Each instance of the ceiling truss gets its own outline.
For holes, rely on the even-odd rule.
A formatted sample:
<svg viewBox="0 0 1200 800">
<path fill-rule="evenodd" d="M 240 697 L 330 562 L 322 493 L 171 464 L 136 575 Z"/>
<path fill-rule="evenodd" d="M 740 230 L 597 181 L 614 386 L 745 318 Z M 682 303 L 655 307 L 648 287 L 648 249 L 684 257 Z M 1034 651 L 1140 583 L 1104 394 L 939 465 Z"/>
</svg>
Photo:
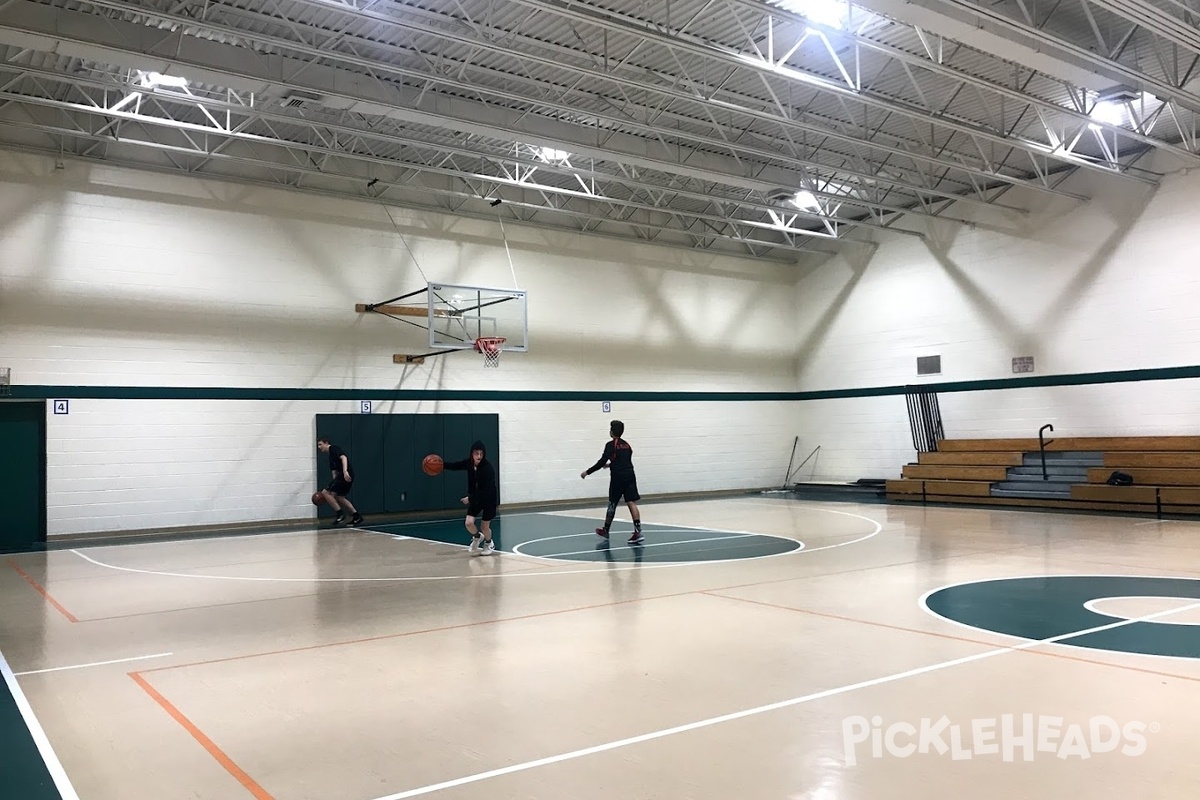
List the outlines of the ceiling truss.
<svg viewBox="0 0 1200 800">
<path fill-rule="evenodd" d="M 834 250 L 840 242 L 888 234 L 923 235 L 922 218 L 973 219 L 989 210 L 1021 217 L 1010 192 L 1084 200 L 1063 182 L 1081 170 L 1136 184 L 1156 183 L 1140 157 L 1160 151 L 1188 163 L 1200 162 L 1200 97 L 1194 93 L 1200 41 L 1190 9 L 1176 0 L 1079 0 L 1070 14 L 1059 3 L 1007 0 L 985 7 L 960 0 L 923 0 L 948 14 L 987 14 L 991 25 L 1060 53 L 1064 63 L 1099 65 L 1124 83 L 1108 94 L 958 41 L 928 26 L 843 3 L 840 19 L 752 0 L 451 0 L 418 4 L 391 0 L 9 0 L 0 3 L 0 146 L 386 202 L 564 230 L 771 259 L 794 260 L 798 252 Z M 1097 115 L 1100 104 L 1115 105 L 1118 114 Z"/>
</svg>

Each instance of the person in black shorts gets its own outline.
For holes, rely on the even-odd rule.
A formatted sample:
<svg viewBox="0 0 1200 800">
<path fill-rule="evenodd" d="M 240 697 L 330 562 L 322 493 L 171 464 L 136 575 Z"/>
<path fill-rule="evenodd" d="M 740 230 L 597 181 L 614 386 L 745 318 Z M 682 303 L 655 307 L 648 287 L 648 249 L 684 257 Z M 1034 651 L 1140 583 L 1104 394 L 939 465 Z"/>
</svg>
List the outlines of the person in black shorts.
<svg viewBox="0 0 1200 800">
<path fill-rule="evenodd" d="M 634 533 L 628 541 L 629 544 L 641 544 L 644 540 L 642 533 L 640 514 L 636 501 L 640 499 L 632 459 L 633 448 L 622 437 L 624 430 L 624 423 L 615 419 L 610 426 L 611 440 L 606 443 L 603 453 L 599 460 L 581 474 L 581 479 L 607 466 L 610 470 L 609 500 L 604 526 L 595 530 L 597 534 L 607 540 L 617 504 L 623 497 L 630 511 L 634 527 Z"/>
<path fill-rule="evenodd" d="M 350 510 L 352 516 L 350 525 L 360 525 L 365 521 L 347 497 L 352 488 L 353 474 L 350 462 L 344 450 L 330 441 L 328 437 L 318 437 L 317 442 L 318 450 L 328 454 L 332 480 L 322 492 L 326 501 L 336 513 L 333 526 L 341 526 L 345 521 L 345 515 L 342 509 Z"/>
<path fill-rule="evenodd" d="M 497 513 L 498 499 L 495 470 L 486 457 L 486 447 L 480 440 L 472 444 L 470 457 L 463 460 L 444 463 L 444 470 L 467 471 L 468 492 L 461 502 L 468 507 L 464 525 L 472 536 L 468 553 L 486 555 L 494 553 L 495 549 L 492 538 L 491 523 Z M 481 525 L 476 527 L 477 517 Z"/>
</svg>

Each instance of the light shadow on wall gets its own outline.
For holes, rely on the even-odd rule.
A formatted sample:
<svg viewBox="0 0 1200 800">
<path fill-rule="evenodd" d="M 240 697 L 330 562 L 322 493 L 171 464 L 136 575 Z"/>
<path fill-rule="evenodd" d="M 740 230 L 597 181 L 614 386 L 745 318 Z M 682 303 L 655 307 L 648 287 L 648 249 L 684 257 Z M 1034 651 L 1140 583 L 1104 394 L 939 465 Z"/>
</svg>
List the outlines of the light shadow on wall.
<svg viewBox="0 0 1200 800">
<path fill-rule="evenodd" d="M 1104 239 L 1096 243 L 1090 255 L 1080 266 L 1068 282 L 1061 288 L 1036 321 L 1024 327 L 1013 318 L 1012 313 L 999 305 L 978 285 L 950 255 L 955 239 L 967 226 L 945 221 L 931 221 L 925 242 L 928 249 L 973 309 L 1015 352 L 1026 353 L 1032 352 L 1049 331 L 1069 318 L 1065 312 L 1076 303 L 1080 293 L 1090 285 L 1111 262 L 1112 254 L 1141 218 L 1155 192 L 1154 187 L 1147 187 L 1144 192 L 1114 199 L 1115 193 L 1100 195 L 1117 221 Z M 1055 265 L 1047 264 L 1046 269 L 1056 269 Z"/>
<path fill-rule="evenodd" d="M 305 343 L 290 370 L 303 369 L 309 385 L 353 386 L 377 358 L 390 369 L 392 352 L 428 352 L 427 334 L 387 319 L 354 315 L 353 302 L 374 302 L 392 294 L 366 297 L 355 276 L 370 284 L 396 287 L 394 295 L 415 289 L 415 264 L 385 212 L 370 201 L 312 201 L 312 209 L 299 208 L 309 198 L 252 186 L 182 177 L 146 176 L 71 162 L 66 170 L 22 170 L 19 163 L 0 172 L 0 180 L 27 187 L 26 198 L 44 193 L 61 201 L 48 217 L 46 239 L 38 244 L 38 272 L 33 281 L 5 284 L 4 328 L 62 332 L 65 343 L 91 335 L 100 349 L 109 341 L 157 342 L 163 348 L 147 352 L 144 370 L 163 370 L 162 352 L 170 350 L 179 361 L 209 361 L 188 371 L 198 382 L 231 385 L 272 382 L 259 366 Z M 647 307 L 662 310 L 654 322 L 669 327 L 670 340 L 656 344 L 625 329 L 599 343 L 568 330 L 530 331 L 537 362 L 548 369 L 582 362 L 596 371 L 625 375 L 632 369 L 662 367 L 718 376 L 741 372 L 795 373 L 792 329 L 779 341 L 742 344 L 737 325 L 756 314 L 756 304 L 770 292 L 791 291 L 796 273 L 775 263 L 738 262 L 728 256 L 663 248 L 664 260 L 637 245 L 620 242 L 604 255 L 629 292 L 644 289 Z M 74 194 L 163 205 L 179 221 L 203 218 L 189 210 L 210 210 L 237 221 L 232 234 L 261 237 L 264 230 L 274 230 L 287 247 L 275 255 L 292 260 L 297 285 L 311 288 L 308 309 L 296 310 L 304 299 L 273 303 L 270 286 L 243 290 L 234 302 L 202 299 L 179 287 L 162 300 L 149 300 L 139 289 L 98 283 L 82 291 L 69 284 L 50 284 L 47 273 L 65 258 L 56 252 L 72 214 L 62 201 Z M 423 270 L 435 281 L 460 272 L 473 257 L 472 245 L 488 253 L 508 272 L 498 223 L 493 236 L 480 234 L 481 222 L 432 213 L 413 226 L 397 215 L 404 237 L 416 235 L 456 252 L 433 267 L 422 259 Z M 546 256 L 539 269 L 593 269 L 598 248 L 593 237 L 526 228 L 519 241 L 509 240 L 519 278 L 522 260 L 532 254 Z M 736 283 L 737 309 L 714 330 L 675 305 L 664 276 L 681 273 L 692 287 L 711 277 Z M 371 262 L 345 269 L 345 254 L 319 233 L 330 225 L 342 225 L 384 241 L 386 247 L 365 250 L 381 258 L 386 274 L 380 275 Z M 397 387 L 435 386 L 454 375 L 453 355 L 430 358 L 424 365 L 395 365 Z M 137 236 L 137 221 L 118 217 L 111 225 Z M 251 274 L 253 266 L 234 264 L 229 275 Z M 120 184 L 120 180 L 155 182 L 158 189 Z M 217 254 L 200 258 L 224 258 L 228 249 L 218 240 Z M 150 254 L 149 259 L 171 258 L 167 252 Z"/>
<path fill-rule="evenodd" d="M 850 269 L 850 275 L 846 282 L 814 323 L 810 330 L 799 343 L 796 363 L 801 366 L 820 346 L 829 334 L 831 328 L 866 272 L 868 265 L 878 249 L 878 245 L 873 243 L 863 244 L 846 248 L 842 255 L 842 261 Z M 806 270 L 810 273 L 816 270 L 829 267 L 822 265 L 813 265 Z"/>
<path fill-rule="evenodd" d="M 58 262 L 67 208 L 67 191 L 59 179 L 61 172 L 51 170 L 48 174 L 27 175 L 28 192 L 5 193 L 6 199 L 0 207 L 0 240 L 6 239 L 20 222 L 36 215 L 42 217 L 43 229 L 37 234 L 37 243 L 27 249 L 28 257 L 33 261 L 28 275 L 8 278 L 4 296 L 0 296 L 0 304 L 4 304 L 12 287 L 41 279 L 52 279 L 52 266 Z"/>
<path fill-rule="evenodd" d="M 1143 191 L 1124 197 L 1114 194 L 1103 195 L 1103 202 L 1107 204 L 1116 222 L 1109 234 L 1097 245 L 1092 254 L 1063 288 L 1037 321 L 1036 328 L 1040 333 L 1053 327 L 1067 318 L 1066 312 L 1076 300 L 1083 289 L 1090 286 L 1109 263 L 1111 256 L 1140 220 L 1157 192 L 1157 187 L 1146 187 Z"/>
<path fill-rule="evenodd" d="M 18 225 L 25 217 L 36 212 L 42 203 L 53 199 L 61 205 L 64 189 L 63 182 L 60 178 L 65 173 L 61 170 L 56 170 L 49 160 L 33 160 L 19 164 L 27 168 L 23 171 L 0 171 L 0 184 L 7 183 L 29 187 L 27 192 L 13 192 L 7 191 L 0 195 L 0 236 L 4 235 Z"/>
<path fill-rule="evenodd" d="M 398 236 L 454 241 L 461 247 L 472 245 L 504 249 L 499 222 L 492 223 L 493 233 L 479 231 L 490 222 L 476 217 L 455 217 L 453 212 L 432 208 L 415 210 L 394 204 L 391 220 L 380 201 L 371 199 L 328 198 L 291 191 L 285 185 L 277 188 L 241 184 L 214 176 L 162 176 L 107 166 L 101 167 L 72 161 L 51 176 L 10 169 L 0 170 L 0 183 L 39 187 L 52 178 L 62 191 L 230 214 L 244 214 L 259 221 L 269 213 L 289 236 L 307 224 L 330 225 L 397 236 L 396 249 L 407 256 Z M 749 272 L 728 268 L 735 255 L 694 251 L 647 242 L 632 243 L 623 239 L 606 239 L 593 235 L 528 227 L 515 218 L 505 218 L 518 276 L 520 272 L 519 250 L 543 256 L 593 258 L 606 241 L 619 252 L 615 258 L 623 265 L 708 274 L 715 277 L 745 277 Z M 115 173 L 135 175 L 143 181 L 160 180 L 166 188 L 161 189 L 123 185 L 92 178 L 94 173 Z M 432 281 L 447 281 L 447 277 L 423 265 Z M 419 214 L 420 225 L 404 217 Z M 665 254 L 661 260 L 650 255 L 658 249 Z M 510 233 L 522 230 L 519 239 Z M 784 262 L 768 262 L 778 267 Z"/>
<path fill-rule="evenodd" d="M 222 376 L 222 385 L 244 385 L 247 379 L 265 384 L 260 368 L 282 348 L 295 342 L 326 342 L 326 347 L 305 354 L 309 383 L 304 385 L 350 388 L 355 384 L 347 378 L 352 361 L 360 369 L 373 358 L 390 367 L 392 352 L 427 352 L 428 343 L 424 329 L 411 334 L 386 317 L 352 319 L 352 308 L 344 315 L 316 314 L 298 317 L 291 309 L 272 309 L 270 313 L 254 313 L 243 306 L 222 310 L 202 301 L 147 302 L 137 295 L 27 292 L 19 289 L 6 293 L 6 327 L 66 331 L 75 336 L 87 334 L 158 342 L 157 353 L 169 352 L 185 363 L 199 353 L 208 358 L 204 343 L 210 343 L 217 356 L 228 352 L 263 353 L 261 358 L 216 365 L 210 376 Z M 734 351 L 720 341 L 698 344 L 690 340 L 653 346 L 632 338 L 610 338 L 600 342 L 576 336 L 533 333 L 530 344 L 539 364 L 549 371 L 564 363 L 622 376 L 630 369 L 681 369 L 718 376 L 736 372 L 777 374 L 793 369 L 791 352 L 744 350 Z M 450 369 L 447 358 L 481 358 L 472 351 L 428 358 L 423 366 L 395 365 L 405 389 L 423 384 L 437 386 L 433 371 Z M 162 360 L 146 364 L 146 372 L 163 370 Z M 647 385 L 637 389 L 655 392 L 663 387 Z M 546 377 L 547 388 L 553 388 L 553 376 Z M 193 345 L 199 349 L 175 349 L 180 345 Z"/>
</svg>

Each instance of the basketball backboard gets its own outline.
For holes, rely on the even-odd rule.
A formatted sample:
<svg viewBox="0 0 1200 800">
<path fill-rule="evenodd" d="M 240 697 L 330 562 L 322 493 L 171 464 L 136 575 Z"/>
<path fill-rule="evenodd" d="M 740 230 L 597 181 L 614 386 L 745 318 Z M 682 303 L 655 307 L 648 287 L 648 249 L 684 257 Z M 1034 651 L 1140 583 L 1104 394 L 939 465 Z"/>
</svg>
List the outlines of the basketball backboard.
<svg viewBox="0 0 1200 800">
<path fill-rule="evenodd" d="M 505 337 L 504 351 L 528 352 L 527 296 L 525 291 L 452 284 L 430 283 L 428 289 L 429 347 L 444 349 L 473 349 L 478 337 Z"/>
</svg>

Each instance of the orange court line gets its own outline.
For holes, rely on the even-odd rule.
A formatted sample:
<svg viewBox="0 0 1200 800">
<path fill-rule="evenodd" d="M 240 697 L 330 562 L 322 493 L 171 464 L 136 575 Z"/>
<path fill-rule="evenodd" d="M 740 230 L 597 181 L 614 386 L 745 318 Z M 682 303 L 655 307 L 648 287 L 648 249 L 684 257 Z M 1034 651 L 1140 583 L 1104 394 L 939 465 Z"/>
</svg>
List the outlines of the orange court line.
<svg viewBox="0 0 1200 800">
<path fill-rule="evenodd" d="M 397 633 L 385 634 L 349 640 L 343 640 L 291 648 L 177 664 L 143 670 L 142 673 L 156 672 L 245 660 L 254 658 L 295 653 L 348 645 L 361 644 L 419 635 L 465 629 L 481 626 L 526 620 L 616 606 L 644 601 L 666 599 L 696 594 L 695 590 L 643 598 L 633 598 L 624 600 L 495 619 Z"/>
<path fill-rule="evenodd" d="M 245 660 L 253 658 L 294 653 L 347 645 L 360 644 L 386 640 L 538 618 L 648 601 L 703 594 L 717 598 L 757 604 L 832 619 L 988 646 L 995 646 L 994 642 L 877 622 L 779 605 L 721 594 L 719 592 L 799 580 L 794 577 L 742 584 L 643 597 L 496 619 L 346 640 L 341 640 L 319 644 L 170 665 L 140 671 L 146 673 Z M 1200 678 L 1115 664 L 1062 654 L 1028 651 L 1022 651 L 1037 655 L 1042 655 L 1096 665 L 1199 682 Z M 835 572 L 826 575 L 837 575 L 871 570 L 893 565 L 882 565 Z"/>
<path fill-rule="evenodd" d="M 724 599 L 769 607 L 824 618 L 940 638 L 991 647 L 995 647 L 996 643 L 954 635 L 834 614 L 803 609 L 729 595 L 719 594 L 720 590 L 702 590 L 698 593 Z M 1200 682 L 1200 677 L 1189 676 L 1149 669 L 1105 662 L 1066 654 L 1031 650 L 1027 649 L 1019 652 L 1031 655 L 1056 658 L 1083 663 L 1126 670 L 1163 677 L 1167 677 L 1191 681 Z"/>
<path fill-rule="evenodd" d="M 247 654 L 224 658 L 185 663 L 149 669 L 140 671 L 145 673 L 240 660 L 264 656 L 285 654 L 322 648 L 370 642 L 417 635 L 534 618 L 577 611 L 590 610 L 636 602 L 679 597 L 701 593 L 706 590 L 691 590 L 682 592 L 619 601 L 492 620 L 389 634 L 352 640 L 341 640 L 317 645 Z M 268 598 L 157 611 L 137 612 L 133 614 L 98 617 L 96 621 L 120 619 L 135 616 L 147 616 L 159 613 L 170 613 L 209 608 L 319 596 L 319 592 L 312 594 L 290 595 L 280 598 Z M 728 586 L 716 587 L 711 591 L 723 591 L 793 581 L 803 579 L 796 576 Z M 894 566 L 889 564 L 824 573 L 820 577 L 834 576 Z M 559 568 L 554 564 L 546 564 L 546 568 Z M 598 568 L 595 573 L 600 574 L 606 571 Z M 421 540 L 439 543 L 434 540 Z"/>
<path fill-rule="evenodd" d="M 9 559 L 7 563 L 13 569 L 48 602 L 62 614 L 72 623 L 77 623 L 80 621 L 72 614 L 60 603 L 41 585 L 18 565 L 13 560 Z"/>
<path fill-rule="evenodd" d="M 256 800 L 274 800 L 274 798 L 244 771 L 207 736 L 177 708 L 152 686 L 138 672 L 132 672 L 128 675 L 160 706 L 186 730 L 217 762 L 246 788 Z"/>
<path fill-rule="evenodd" d="M 794 577 L 779 579 L 771 579 L 766 581 L 714 588 L 710 590 L 693 590 L 590 605 L 489 620 L 386 634 L 348 640 L 340 640 L 319 644 L 239 655 L 170 665 L 142 670 L 142 674 L 245 660 L 254 658 L 303 652 L 332 647 L 361 644 L 400 638 L 538 618 L 661 599 L 667 599 L 798 580 Z M 942 634 L 929 634 L 980 644 L 990 643 Z M 867 567 L 828 574 L 837 575 L 875 569 L 879 567 Z M 727 599 L 739 599 L 714 594 L 712 596 Z"/>
<path fill-rule="evenodd" d="M 190 606 L 183 606 L 176 608 L 161 608 L 122 614 L 88 617 L 82 622 L 92 622 L 107 621 L 149 616 L 190 612 L 264 603 L 282 602 L 319 597 L 324 593 L 319 591 L 252 599 Z M 379 584 L 360 584 L 344 590 L 343 593 L 376 590 Z M 516 572 L 508 574 L 523 574 Z"/>
</svg>

